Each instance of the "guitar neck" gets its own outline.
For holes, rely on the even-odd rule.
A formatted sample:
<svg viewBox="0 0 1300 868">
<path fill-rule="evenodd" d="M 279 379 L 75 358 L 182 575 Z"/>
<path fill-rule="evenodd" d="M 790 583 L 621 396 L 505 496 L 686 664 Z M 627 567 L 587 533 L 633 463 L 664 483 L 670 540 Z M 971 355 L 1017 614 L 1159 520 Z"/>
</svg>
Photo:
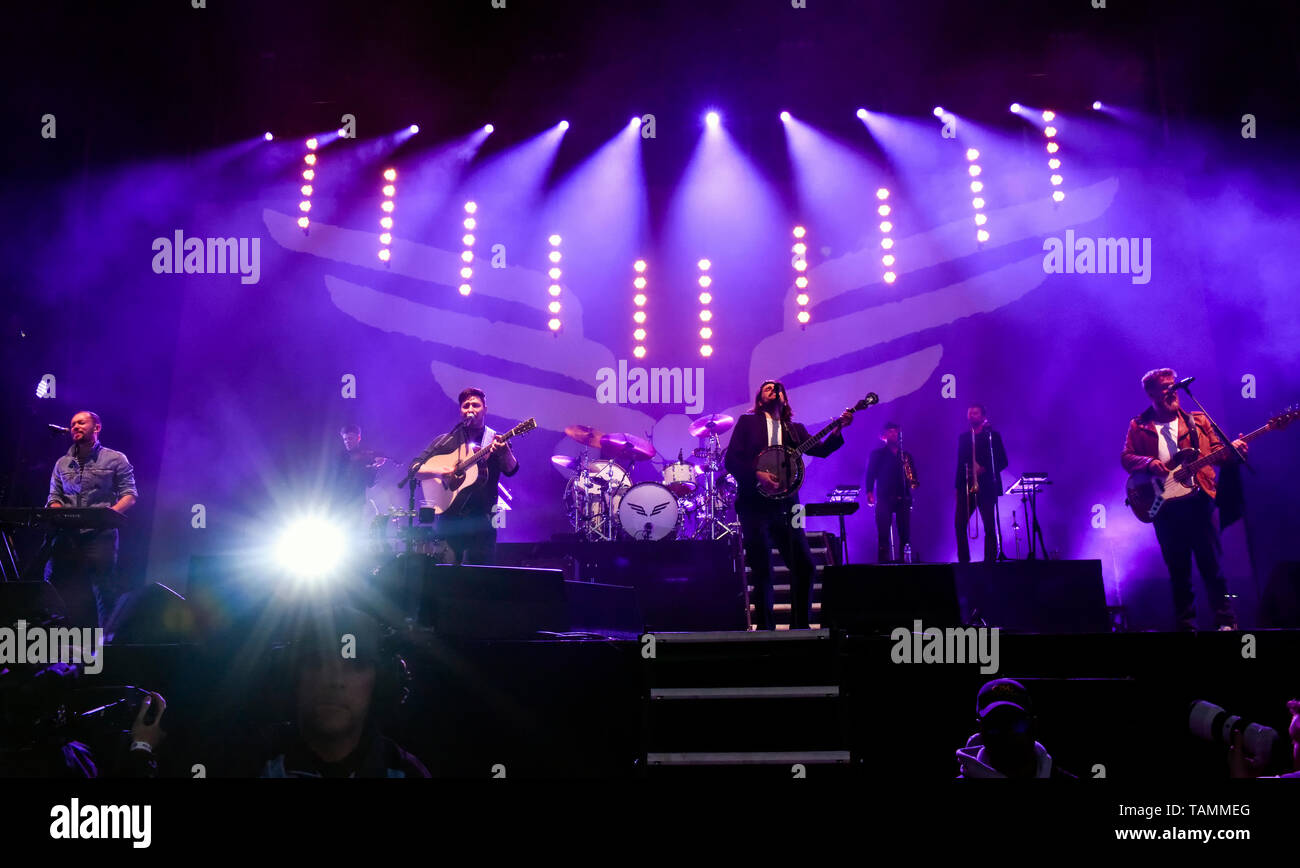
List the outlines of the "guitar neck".
<svg viewBox="0 0 1300 868">
<path fill-rule="evenodd" d="M 829 433 L 839 424 L 839 420 L 836 419 L 798 446 L 792 449 L 798 455 L 802 455 L 810 448 L 815 445 L 825 436 Z"/>
<path fill-rule="evenodd" d="M 489 454 L 487 448 L 481 448 L 476 452 L 459 462 L 456 467 L 457 472 L 465 470 L 486 459 Z M 501 437 L 503 443 L 508 441 L 518 432 L 513 429 L 503 434 L 497 435 Z"/>
<path fill-rule="evenodd" d="M 1185 466 L 1187 470 L 1194 473 L 1203 467 L 1233 453 L 1230 445 L 1225 444 L 1210 454 L 1197 459 Z M 1249 443 L 1271 429 L 1271 425 L 1267 424 L 1238 439 Z"/>
</svg>

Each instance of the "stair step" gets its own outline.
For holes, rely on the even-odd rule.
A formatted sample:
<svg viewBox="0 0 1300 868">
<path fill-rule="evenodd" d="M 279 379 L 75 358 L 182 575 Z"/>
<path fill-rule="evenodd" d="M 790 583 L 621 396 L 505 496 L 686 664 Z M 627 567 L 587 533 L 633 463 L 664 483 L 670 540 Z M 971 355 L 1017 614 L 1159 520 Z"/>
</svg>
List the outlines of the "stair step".
<svg viewBox="0 0 1300 868">
<path fill-rule="evenodd" d="M 650 695 L 651 700 L 745 699 L 837 698 L 841 694 L 837 685 L 798 685 L 794 686 L 717 687 L 651 688 Z"/>
<path fill-rule="evenodd" d="M 808 765 L 831 764 L 846 764 L 850 762 L 850 752 L 846 750 L 814 751 L 794 751 L 708 752 L 664 752 L 647 754 L 648 765 L 683 766 L 713 765 L 718 766 L 755 765 L 787 765 L 797 763 Z"/>
<path fill-rule="evenodd" d="M 770 631 L 706 631 L 681 633 L 663 632 L 647 633 L 655 638 L 656 643 L 685 644 L 704 644 L 734 642 L 792 641 L 826 640 L 830 638 L 829 629 L 810 629 L 778 635 Z"/>
</svg>

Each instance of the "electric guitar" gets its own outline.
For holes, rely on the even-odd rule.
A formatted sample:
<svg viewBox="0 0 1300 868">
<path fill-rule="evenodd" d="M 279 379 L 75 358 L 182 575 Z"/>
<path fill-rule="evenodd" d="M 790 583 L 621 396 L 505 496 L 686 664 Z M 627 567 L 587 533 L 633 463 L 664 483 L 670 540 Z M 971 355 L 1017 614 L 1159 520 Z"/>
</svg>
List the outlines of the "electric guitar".
<svg viewBox="0 0 1300 868">
<path fill-rule="evenodd" d="M 755 471 L 770 473 L 776 477 L 775 488 L 758 487 L 759 494 L 773 500 L 786 498 L 795 493 L 802 484 L 804 473 L 803 454 L 818 443 L 827 435 L 842 425 L 838 418 L 796 447 L 780 446 L 768 446 L 761 451 L 755 460 Z M 868 394 L 851 408 L 852 412 L 860 411 L 880 401 L 875 392 Z"/>
<path fill-rule="evenodd" d="M 458 461 L 455 452 L 433 456 L 420 467 L 421 485 L 426 505 L 433 508 L 436 514 L 443 514 L 459 503 L 458 499 L 472 488 L 479 480 L 478 464 L 488 457 L 489 449 L 485 447 Z M 529 418 L 503 434 L 497 435 L 505 442 L 518 435 L 532 430 L 538 426 L 534 418 Z"/>
<path fill-rule="evenodd" d="M 1200 469 L 1233 454 L 1230 446 L 1225 444 L 1211 454 L 1198 457 L 1196 450 L 1182 449 L 1166 463 L 1170 470 L 1166 475 L 1155 475 L 1142 471 L 1131 474 L 1126 485 L 1126 503 L 1140 521 L 1151 524 L 1165 503 L 1186 498 L 1200 489 L 1195 476 Z M 1248 443 L 1268 431 L 1284 428 L 1300 416 L 1300 409 L 1291 408 L 1285 412 L 1272 417 L 1267 424 L 1240 438 Z"/>
</svg>

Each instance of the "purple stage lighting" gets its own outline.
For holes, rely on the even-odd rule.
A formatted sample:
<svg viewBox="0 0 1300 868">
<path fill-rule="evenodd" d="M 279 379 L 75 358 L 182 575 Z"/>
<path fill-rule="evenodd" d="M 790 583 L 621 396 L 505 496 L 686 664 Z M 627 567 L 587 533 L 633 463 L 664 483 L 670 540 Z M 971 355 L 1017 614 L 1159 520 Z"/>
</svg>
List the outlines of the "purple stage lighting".
<svg viewBox="0 0 1300 868">
<path fill-rule="evenodd" d="M 706 114 L 705 119 L 706 125 L 711 129 L 717 129 L 720 125 L 720 116 L 718 112 L 714 111 L 711 111 Z"/>
<path fill-rule="evenodd" d="M 571 126 L 567 120 L 562 120 L 559 124 L 559 128 L 561 131 L 565 131 Z"/>
<path fill-rule="evenodd" d="M 790 113 L 787 111 L 781 111 L 779 117 L 782 122 L 788 122 L 791 117 Z"/>
<path fill-rule="evenodd" d="M 1021 107 L 1019 103 L 1012 103 L 1009 110 L 1013 113 L 1018 113 L 1021 111 Z"/>
<path fill-rule="evenodd" d="M 868 118 L 868 113 L 865 109 L 861 108 L 857 110 L 856 115 L 859 119 L 864 121 Z"/>
<path fill-rule="evenodd" d="M 634 127 L 638 127 L 642 123 L 640 116 L 634 116 L 630 122 L 630 126 Z"/>
<path fill-rule="evenodd" d="M 419 126 L 413 123 L 408 129 L 411 134 L 418 134 L 420 130 Z"/>
<path fill-rule="evenodd" d="M 493 124 L 489 123 L 484 126 L 483 129 L 484 132 L 490 134 L 494 132 L 495 128 Z"/>
<path fill-rule="evenodd" d="M 1100 110 L 1102 107 L 1102 103 L 1099 101 L 1094 101 L 1092 104 L 1092 110 Z"/>
<path fill-rule="evenodd" d="M 273 140 L 273 134 L 269 131 L 264 133 L 264 139 L 269 142 Z"/>
<path fill-rule="evenodd" d="M 933 115 L 937 118 L 942 118 L 945 113 L 943 108 L 937 105 L 933 110 Z"/>
</svg>

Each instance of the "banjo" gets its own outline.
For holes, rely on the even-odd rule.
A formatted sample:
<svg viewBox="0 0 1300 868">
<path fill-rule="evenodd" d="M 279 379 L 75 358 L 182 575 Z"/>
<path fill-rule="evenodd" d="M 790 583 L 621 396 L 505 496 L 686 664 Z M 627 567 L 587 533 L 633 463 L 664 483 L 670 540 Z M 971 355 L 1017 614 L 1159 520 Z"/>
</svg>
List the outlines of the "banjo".
<svg viewBox="0 0 1300 868">
<path fill-rule="evenodd" d="M 838 418 L 796 447 L 780 446 L 768 446 L 759 453 L 755 462 L 755 473 L 764 472 L 772 474 L 776 479 L 775 488 L 769 488 L 759 485 L 758 490 L 764 497 L 775 500 L 788 497 L 795 493 L 802 483 L 804 474 L 803 454 L 842 425 Z M 878 394 L 871 392 L 849 409 L 855 413 L 879 402 Z"/>
</svg>

